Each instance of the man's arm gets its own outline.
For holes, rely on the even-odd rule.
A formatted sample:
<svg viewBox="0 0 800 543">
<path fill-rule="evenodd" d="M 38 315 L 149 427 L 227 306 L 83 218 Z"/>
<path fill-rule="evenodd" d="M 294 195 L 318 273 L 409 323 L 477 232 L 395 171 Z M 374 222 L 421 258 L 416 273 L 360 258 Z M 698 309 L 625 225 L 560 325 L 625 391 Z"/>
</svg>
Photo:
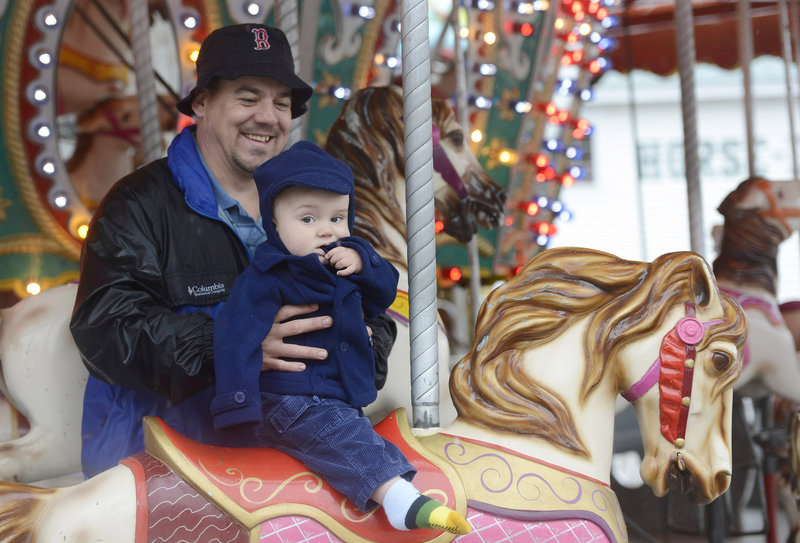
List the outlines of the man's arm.
<svg viewBox="0 0 800 543">
<path fill-rule="evenodd" d="M 375 383 L 378 390 L 382 389 L 386 382 L 388 371 L 388 359 L 397 335 L 397 329 L 396 322 L 389 316 L 385 312 L 373 318 L 365 319 L 365 323 L 372 331 L 371 337 L 376 368 Z"/>
<path fill-rule="evenodd" d="M 209 385 L 213 379 L 213 318 L 202 312 L 178 313 L 166 306 L 161 251 L 170 249 L 163 240 L 157 240 L 149 210 L 129 190 L 112 190 L 101 208 L 97 211 L 83 248 L 80 283 L 70 328 L 87 368 L 95 376 L 112 384 L 146 390 L 167 396 L 176 402 Z"/>
</svg>

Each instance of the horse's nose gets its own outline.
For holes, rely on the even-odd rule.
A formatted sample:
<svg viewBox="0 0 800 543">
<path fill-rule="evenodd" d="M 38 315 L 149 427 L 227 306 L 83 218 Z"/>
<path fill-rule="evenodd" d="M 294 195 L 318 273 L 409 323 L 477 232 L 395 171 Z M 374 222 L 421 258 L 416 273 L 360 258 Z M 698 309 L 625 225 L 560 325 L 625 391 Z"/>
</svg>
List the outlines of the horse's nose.
<svg viewBox="0 0 800 543">
<path fill-rule="evenodd" d="M 727 491 L 729 487 L 732 474 L 726 471 L 720 471 L 716 473 L 713 479 L 714 486 L 713 490 L 716 494 L 717 497 Z"/>
<path fill-rule="evenodd" d="M 694 500 L 695 488 L 694 479 L 690 470 L 687 469 L 679 454 L 670 464 L 668 475 L 668 479 L 669 487 L 689 496 Z"/>
</svg>

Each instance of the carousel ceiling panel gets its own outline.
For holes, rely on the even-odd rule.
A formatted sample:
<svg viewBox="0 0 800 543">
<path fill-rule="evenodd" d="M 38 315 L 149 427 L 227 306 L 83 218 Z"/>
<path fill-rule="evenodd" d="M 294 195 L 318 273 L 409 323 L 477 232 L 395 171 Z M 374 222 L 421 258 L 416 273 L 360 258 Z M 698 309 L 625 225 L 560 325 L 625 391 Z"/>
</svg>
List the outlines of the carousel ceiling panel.
<svg viewBox="0 0 800 543">
<path fill-rule="evenodd" d="M 670 0 L 630 0 L 613 12 L 620 20 L 620 25 L 609 32 L 609 37 L 615 38 L 619 45 L 609 56 L 615 70 L 626 73 L 633 69 L 645 70 L 661 75 L 667 75 L 677 70 L 677 50 L 675 40 L 675 2 Z M 737 1 L 693 1 L 692 5 L 695 31 L 696 62 L 713 64 L 726 69 L 733 69 L 740 65 L 738 38 L 739 18 Z M 753 56 L 769 55 L 782 56 L 781 27 L 778 2 L 750 2 L 750 17 L 753 35 Z M 790 17 L 797 21 L 797 3 L 790 3 L 789 9 Z"/>
</svg>

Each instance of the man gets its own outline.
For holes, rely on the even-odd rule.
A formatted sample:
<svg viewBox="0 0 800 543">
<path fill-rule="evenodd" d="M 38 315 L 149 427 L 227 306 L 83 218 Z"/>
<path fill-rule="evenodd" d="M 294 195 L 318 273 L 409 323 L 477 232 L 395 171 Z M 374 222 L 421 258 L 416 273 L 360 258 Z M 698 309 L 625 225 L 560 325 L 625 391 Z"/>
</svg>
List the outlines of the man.
<svg viewBox="0 0 800 543">
<path fill-rule="evenodd" d="M 188 437 L 211 443 L 225 442 L 212 429 L 209 405 L 213 390 L 213 318 L 227 298 L 237 276 L 248 264 L 256 247 L 266 236 L 260 222 L 258 193 L 251 173 L 261 164 L 282 151 L 287 142 L 292 119 L 304 113 L 313 89 L 295 75 L 289 43 L 280 29 L 246 23 L 217 29 L 204 40 L 197 61 L 197 86 L 176 105 L 182 113 L 195 116 L 197 124 L 184 130 L 172 141 L 166 157 L 144 166 L 117 182 L 96 211 L 82 253 L 80 284 L 70 327 L 90 376 L 84 398 L 82 460 L 87 477 L 114 466 L 118 460 L 143 449 L 141 416 L 155 414 Z M 332 326 L 330 316 L 288 320 L 315 311 L 315 306 L 283 306 L 262 345 L 264 370 L 301 371 L 305 365 L 285 359 L 326 359 L 326 350 L 293 344 L 290 336 Z M 383 367 L 394 339 L 394 323 L 385 316 L 369 321 L 377 365 Z"/>
</svg>

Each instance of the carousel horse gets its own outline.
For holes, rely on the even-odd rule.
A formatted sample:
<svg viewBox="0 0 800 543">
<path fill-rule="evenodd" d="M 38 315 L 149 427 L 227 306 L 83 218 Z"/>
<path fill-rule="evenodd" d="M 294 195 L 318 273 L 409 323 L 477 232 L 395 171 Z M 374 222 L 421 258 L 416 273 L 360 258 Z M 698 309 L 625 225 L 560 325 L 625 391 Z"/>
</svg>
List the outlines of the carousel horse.
<svg viewBox="0 0 800 543">
<path fill-rule="evenodd" d="M 402 117 L 403 101 L 400 87 L 370 87 L 357 91 L 345 104 L 328 136 L 325 150 L 350 165 L 355 177 L 355 216 L 354 234 L 364 238 L 399 270 L 398 297 L 388 312 L 398 323 L 398 335 L 388 363 L 387 381 L 389 389 L 370 407 L 378 420 L 400 405 L 407 405 L 411 393 L 408 318 L 408 273 L 406 233 L 405 164 Z M 444 224 L 443 232 L 466 244 L 476 234 L 478 226 L 488 229 L 498 226 L 503 214 L 506 194 L 503 189 L 490 178 L 469 149 L 463 130 L 450 106 L 442 99 L 432 98 L 434 186 L 435 214 Z M 447 336 L 443 329 L 438 333 L 440 424 L 447 424 L 456 417 L 446 384 L 449 371 L 450 350 Z M 396 133 L 399 137 L 385 137 Z"/>
<path fill-rule="evenodd" d="M 68 330 L 68 323 L 75 297 L 75 285 L 48 290 L 43 298 L 33 297 L 2 311 L 0 330 L 0 359 L 3 365 L 0 386 L 6 399 L 28 420 L 30 431 L 25 435 L 0 444 L 0 479 L 33 481 L 80 472 L 80 434 L 83 391 L 87 376 Z M 99 3 L 91 0 L 76 0 L 67 19 L 61 42 L 57 72 L 58 92 L 57 109 L 61 119 L 74 119 L 60 136 L 65 141 L 74 135 L 74 147 L 63 157 L 73 185 L 88 208 L 93 209 L 111 184 L 139 164 L 139 112 L 130 70 L 116 52 L 129 49 L 124 40 L 115 32 L 106 15 L 127 30 L 128 13 L 125 1 Z M 159 116 L 162 130 L 174 130 L 176 114 L 168 96 L 160 96 Z M 151 2 L 151 12 L 160 2 Z"/>
<path fill-rule="evenodd" d="M 69 333 L 68 326 L 77 286 L 70 284 L 47 290 L 0 312 L 0 360 L 2 364 L 0 388 L 10 402 L 28 419 L 31 429 L 29 434 L 0 445 L 0 480 L 32 482 L 80 471 L 80 435 L 83 393 L 88 375 Z M 368 219 L 357 218 L 361 233 L 371 229 L 373 235 L 387 224 L 381 215 L 370 215 L 369 209 L 375 208 L 386 214 L 390 208 L 405 205 L 394 197 L 405 193 L 401 97 L 392 89 L 366 89 L 356 93 L 341 114 L 348 122 L 337 122 L 330 134 L 331 146 L 343 160 L 353 165 L 362 198 L 371 197 L 367 206 L 356 210 Z M 434 100 L 434 124 L 440 133 L 439 152 L 444 155 L 445 182 L 440 174 L 436 174 L 437 212 L 447 229 L 462 240 L 475 230 L 475 220 L 463 214 L 474 213 L 482 225 L 489 226 L 499 220 L 503 202 L 502 190 L 487 176 L 463 142 L 463 136 L 450 108 L 443 101 Z M 398 407 L 411 408 L 408 330 L 402 323 L 389 362 L 388 384 L 379 392 L 377 401 L 365 410 L 375 421 Z M 405 222 L 402 214 L 393 216 L 385 248 L 393 250 L 395 265 L 400 269 L 407 292 L 404 231 L 402 241 L 396 232 Z M 407 319 L 407 295 L 401 291 L 391 313 L 399 320 Z M 448 407 L 444 412 L 451 422 L 455 415 L 446 386 L 441 397 Z M 384 163 L 365 174 L 363 158 L 365 150 L 369 159 Z M 342 141 L 339 130 L 353 130 L 359 139 Z M 441 333 L 440 348 L 448 361 L 446 337 Z M 364 96 L 377 97 L 386 96 L 382 101 L 364 101 Z M 379 184 L 366 190 L 363 185 L 366 179 Z"/>
<path fill-rule="evenodd" d="M 75 0 L 65 21 L 60 46 L 57 69 L 58 97 L 58 115 L 87 111 L 100 101 L 109 97 L 121 97 L 133 90 L 133 71 L 128 67 L 133 57 L 123 36 L 129 32 L 129 10 L 125 1 L 114 1 L 101 4 L 91 0 Z M 121 28 L 122 36 L 115 28 Z"/>
<path fill-rule="evenodd" d="M 781 444 L 780 455 L 778 459 L 779 477 L 777 487 L 789 521 L 790 533 L 788 541 L 792 543 L 800 543 L 800 411 L 797 404 L 786 399 L 774 398 L 773 403 L 773 418 L 776 428 L 787 433 L 787 441 Z M 793 338 L 795 347 L 800 353 L 800 301 L 792 300 L 780 304 L 779 308 L 782 316 Z"/>
<path fill-rule="evenodd" d="M 132 171 L 143 163 L 140 136 L 140 114 L 137 96 L 103 99 L 77 116 L 76 146 L 66 165 L 72 184 L 89 210 L 93 211 L 111 186 L 118 180 Z M 177 111 L 174 106 L 174 99 L 167 95 L 159 97 L 159 120 L 162 133 L 174 130 L 177 122 Z"/>
<path fill-rule="evenodd" d="M 60 133 L 61 142 L 74 138 L 74 150 L 67 151 L 64 159 L 72 184 L 88 209 L 93 211 L 112 183 L 143 163 L 139 135 L 140 120 L 132 64 L 133 57 L 129 43 L 130 25 L 130 12 L 127 0 L 118 0 L 100 3 L 95 0 L 75 0 L 66 19 L 60 45 L 57 68 L 58 114 L 67 133 Z M 175 130 L 177 118 L 173 97 L 166 93 L 159 97 L 159 119 L 162 132 Z M 163 0 L 147 0 L 150 15 L 158 13 L 166 16 L 166 7 Z"/>
<path fill-rule="evenodd" d="M 750 332 L 744 355 L 742 374 L 736 384 L 736 389 L 746 395 L 756 397 L 773 393 L 800 404 L 800 365 L 792 336 L 782 317 L 777 300 L 777 260 L 779 245 L 800 227 L 800 181 L 770 181 L 760 178 L 751 178 L 743 182 L 723 200 L 718 209 L 725 219 L 718 254 L 712 265 L 720 288 L 734 295 L 747 313 L 750 326 Z"/>
<path fill-rule="evenodd" d="M 81 418 L 83 407 L 83 395 L 88 375 L 68 328 L 77 285 L 69 284 L 50 289 L 37 296 L 27 298 L 9 308 L 0 310 L 0 359 L 3 371 L 0 377 L 0 390 L 13 407 L 28 420 L 29 432 L 0 444 L 0 479 L 31 482 L 80 472 Z"/>
<path fill-rule="evenodd" d="M 452 370 L 449 387 L 459 415 L 451 425 L 423 435 L 412 432 L 401 409 L 376 426 L 376 430 L 399 445 L 419 471 L 414 484 L 465 515 L 474 531 L 457 539 L 461 542 L 498 541 L 500 537 L 516 541 L 627 541 L 626 526 L 609 480 L 616 395 L 621 394 L 635 406 L 645 451 L 640 475 L 658 497 L 678 488 L 698 503 L 709 503 L 727 490 L 731 473 L 731 402 L 747 328 L 744 313 L 733 298 L 719 290 L 709 267 L 696 253 L 666 253 L 651 263 L 633 262 L 591 249 L 561 248 L 540 252 L 517 275 L 488 295 L 479 312 L 473 348 Z M 0 483 L 0 542 L 104 541 L 125 542 L 230 541 L 396 541 L 451 541 L 455 536 L 432 530 L 393 531 L 381 513 L 363 513 L 301 464 L 273 449 L 212 447 L 189 441 L 157 419 L 146 418 L 147 450 L 77 486 L 47 490 L 16 483 Z"/>
<path fill-rule="evenodd" d="M 766 428 L 789 425 L 778 421 L 775 416 L 786 409 L 785 402 L 800 403 L 800 364 L 794 338 L 777 300 L 777 259 L 780 244 L 800 228 L 800 181 L 771 181 L 761 178 L 752 178 L 744 181 L 722 201 L 718 209 L 725 219 L 717 257 L 712 264 L 720 288 L 734 296 L 747 313 L 750 330 L 744 352 L 742 373 L 735 386 L 736 391 L 746 397 L 761 400 L 777 395 Z M 768 524 L 770 530 L 774 530 L 777 518 L 773 501 L 775 492 L 786 497 L 786 486 L 776 479 L 776 473 L 765 473 Z M 768 443 L 765 452 L 779 460 L 786 455 L 789 443 L 784 438 L 783 443 Z M 798 525 L 797 506 L 784 499 L 784 508 L 792 530 L 796 532 Z M 770 533 L 769 539 L 774 540 L 774 536 Z M 745 501 L 749 492 L 744 492 Z"/>
</svg>

